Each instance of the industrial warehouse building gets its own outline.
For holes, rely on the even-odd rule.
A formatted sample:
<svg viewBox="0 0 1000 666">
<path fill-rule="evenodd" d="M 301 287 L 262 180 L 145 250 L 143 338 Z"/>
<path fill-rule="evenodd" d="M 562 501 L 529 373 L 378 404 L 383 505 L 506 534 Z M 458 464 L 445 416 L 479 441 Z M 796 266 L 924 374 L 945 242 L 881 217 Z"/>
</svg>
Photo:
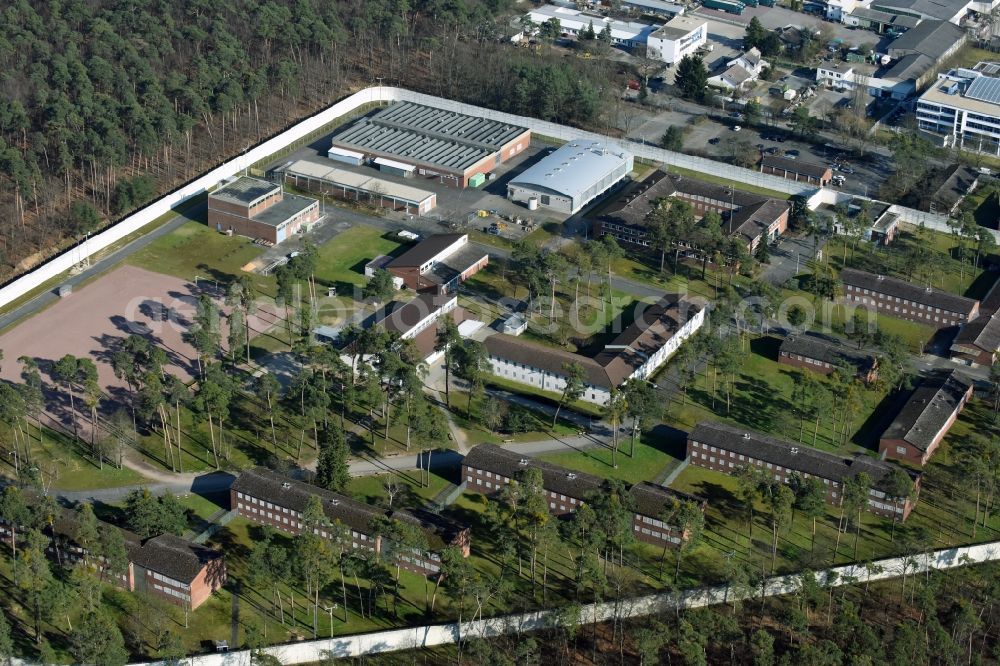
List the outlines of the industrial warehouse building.
<svg viewBox="0 0 1000 666">
<path fill-rule="evenodd" d="M 574 214 L 623 179 L 633 168 L 633 155 L 622 149 L 610 149 L 601 141 L 583 140 L 574 140 L 565 144 L 511 180 L 508 185 L 508 199 L 527 203 L 529 208 L 539 205 L 568 214 Z"/>
<path fill-rule="evenodd" d="M 436 180 L 446 185 L 462 188 L 481 185 L 489 172 L 526 149 L 530 142 L 530 130 L 523 127 L 409 102 L 398 102 L 369 117 L 360 120 L 334 135 L 328 157 L 357 166 L 369 160 L 383 172 L 400 177 L 422 177 Z"/>
<path fill-rule="evenodd" d="M 319 205 L 317 200 L 283 192 L 280 185 L 254 178 L 243 176 L 222 186 L 208 195 L 208 225 L 224 233 L 230 233 L 275 243 L 280 243 L 301 230 L 303 226 L 319 219 Z"/>
<path fill-rule="evenodd" d="M 650 34 L 647 39 L 647 54 L 649 58 L 661 60 L 669 64 L 674 64 L 680 61 L 683 57 L 695 54 L 697 50 L 705 44 L 707 40 L 708 27 L 706 20 L 683 16 L 677 16 Z"/>
<path fill-rule="evenodd" d="M 391 181 L 310 161 L 300 159 L 284 169 L 284 179 L 286 183 L 308 191 L 366 204 L 376 207 L 406 212 L 413 215 L 424 215 L 436 207 L 436 194 L 431 192 Z"/>
</svg>

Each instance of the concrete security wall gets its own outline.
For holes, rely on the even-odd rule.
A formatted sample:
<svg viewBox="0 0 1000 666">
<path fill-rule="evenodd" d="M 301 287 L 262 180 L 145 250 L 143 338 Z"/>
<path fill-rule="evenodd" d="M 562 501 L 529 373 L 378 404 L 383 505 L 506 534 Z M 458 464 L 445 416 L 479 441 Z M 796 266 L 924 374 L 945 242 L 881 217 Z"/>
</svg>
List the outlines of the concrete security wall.
<svg viewBox="0 0 1000 666">
<path fill-rule="evenodd" d="M 470 622 L 433 625 L 311 641 L 265 649 L 285 664 L 316 663 L 330 655 L 337 657 L 360 656 L 453 643 L 460 637 L 489 637 L 510 633 L 537 630 L 552 626 L 555 618 L 554 610 L 503 616 Z M 677 607 L 689 609 L 721 604 L 740 598 L 794 594 L 802 587 L 799 575 L 769 577 L 762 588 L 749 593 L 729 590 L 724 586 L 698 588 L 674 594 L 657 594 L 605 603 L 584 605 L 581 610 L 581 623 L 610 620 L 617 613 L 619 617 L 636 617 L 673 610 Z M 908 576 L 932 569 L 943 570 L 966 565 L 1000 560 L 1000 541 L 975 546 L 946 549 L 919 555 L 881 560 L 871 563 L 840 566 L 815 573 L 817 581 L 830 587 Z M 198 656 L 181 662 L 192 666 L 249 666 L 250 654 L 246 650 Z M 164 666 L 164 662 L 147 662 L 133 666 Z M 28 662 L 14 660 L 15 666 L 33 666 Z"/>
<path fill-rule="evenodd" d="M 248 151 L 244 154 L 224 163 L 89 239 L 79 246 L 69 249 L 0 289 L 0 309 L 125 237 L 135 232 L 189 199 L 207 191 L 253 164 L 267 158 L 292 143 L 366 104 L 378 102 L 410 101 L 527 127 L 534 133 L 566 141 L 580 138 L 604 141 L 617 144 L 641 158 L 722 177 L 732 180 L 789 194 L 811 194 L 817 190 L 813 186 L 695 156 L 691 156 L 627 140 L 615 139 L 546 121 L 483 108 L 394 87 L 374 86 L 357 92 Z M 948 232 L 945 217 L 894 205 L 894 209 L 904 221 L 919 224 L 922 219 L 927 227 Z M 1000 233 L 994 233 L 1000 241 Z"/>
</svg>

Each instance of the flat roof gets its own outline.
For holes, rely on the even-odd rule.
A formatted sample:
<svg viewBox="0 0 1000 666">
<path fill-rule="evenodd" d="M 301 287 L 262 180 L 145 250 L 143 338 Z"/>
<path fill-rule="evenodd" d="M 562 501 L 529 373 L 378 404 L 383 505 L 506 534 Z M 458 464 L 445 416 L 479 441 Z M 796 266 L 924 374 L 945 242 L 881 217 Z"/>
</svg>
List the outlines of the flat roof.
<svg viewBox="0 0 1000 666">
<path fill-rule="evenodd" d="M 210 194 L 211 198 L 243 205 L 250 206 L 281 188 L 278 184 L 255 178 L 242 176 L 224 185 Z"/>
<path fill-rule="evenodd" d="M 353 158 L 361 160 L 365 157 L 364 153 L 343 148 L 339 148 L 335 146 L 331 146 L 328 152 L 330 152 L 344 156 Z"/>
<path fill-rule="evenodd" d="M 678 39 L 687 35 L 702 26 L 708 25 L 704 19 L 678 15 L 673 18 L 651 34 L 654 36 L 665 39 Z"/>
<path fill-rule="evenodd" d="M 789 172 L 820 178 L 828 177 L 832 170 L 828 166 L 776 156 L 766 155 L 762 159 L 762 166 L 782 169 Z"/>
<path fill-rule="evenodd" d="M 378 157 L 373 160 L 374 163 L 380 166 L 385 166 L 405 171 L 412 172 L 415 167 L 411 164 L 401 162 L 386 158 Z"/>
<path fill-rule="evenodd" d="M 298 160 L 285 169 L 285 173 L 320 180 L 332 185 L 351 188 L 371 193 L 378 193 L 393 198 L 419 204 L 435 197 L 434 193 L 410 186 L 356 172 L 333 167 L 307 160 Z"/>
<path fill-rule="evenodd" d="M 509 185 L 532 188 L 537 187 L 577 199 L 592 186 L 620 167 L 628 164 L 633 158 L 632 154 L 622 148 L 612 149 L 601 141 L 589 140 L 574 140 L 565 144 L 511 180 Z"/>
<path fill-rule="evenodd" d="M 595 32 L 600 33 L 606 26 L 614 39 L 630 41 L 644 41 L 658 26 L 640 22 L 615 20 L 599 13 L 590 11 L 583 11 L 567 7 L 551 5 L 544 5 L 530 10 L 529 15 L 535 23 L 540 23 L 552 18 L 558 19 L 564 27 L 576 30 L 586 29 L 592 22 Z"/>
<path fill-rule="evenodd" d="M 409 102 L 398 102 L 370 117 L 361 119 L 334 135 L 330 145 L 396 159 L 411 164 L 422 164 L 450 171 L 463 171 L 477 164 L 529 130 L 524 127 Z"/>
<path fill-rule="evenodd" d="M 318 206 L 318 201 L 307 197 L 286 193 L 282 195 L 282 200 L 268 207 L 253 217 L 253 221 L 271 226 L 278 227 L 295 215 L 313 206 Z"/>
</svg>

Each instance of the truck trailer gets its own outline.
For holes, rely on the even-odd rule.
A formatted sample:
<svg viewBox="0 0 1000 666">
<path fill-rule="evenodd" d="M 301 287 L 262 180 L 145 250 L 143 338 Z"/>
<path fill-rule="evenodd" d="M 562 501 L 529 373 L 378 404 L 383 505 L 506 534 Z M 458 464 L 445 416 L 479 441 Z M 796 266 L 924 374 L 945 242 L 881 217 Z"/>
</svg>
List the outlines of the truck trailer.
<svg viewBox="0 0 1000 666">
<path fill-rule="evenodd" d="M 737 0 L 703 0 L 702 6 L 709 9 L 714 9 L 737 15 L 741 15 L 745 8 L 745 4 Z"/>
</svg>

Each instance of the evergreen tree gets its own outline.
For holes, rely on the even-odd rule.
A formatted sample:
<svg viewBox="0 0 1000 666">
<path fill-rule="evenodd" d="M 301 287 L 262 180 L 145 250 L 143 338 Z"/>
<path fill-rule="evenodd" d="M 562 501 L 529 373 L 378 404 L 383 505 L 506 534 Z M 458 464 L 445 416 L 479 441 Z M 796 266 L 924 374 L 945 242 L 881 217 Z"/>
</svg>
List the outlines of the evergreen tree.
<svg viewBox="0 0 1000 666">
<path fill-rule="evenodd" d="M 331 491 L 344 492 L 350 479 L 350 472 L 348 462 L 350 452 L 342 428 L 331 426 L 324 429 L 320 444 L 320 449 L 316 472 L 316 484 Z"/>
<path fill-rule="evenodd" d="M 708 80 L 708 72 L 701 57 L 688 55 L 683 57 L 677 67 L 677 72 L 675 76 L 675 83 L 683 98 L 701 102 L 704 98 Z"/>
<path fill-rule="evenodd" d="M 109 620 L 102 612 L 90 612 L 76 626 L 70 637 L 70 651 L 79 663 L 106 666 L 122 666 L 128 661 L 128 655 L 121 633 L 116 624 Z"/>
</svg>

